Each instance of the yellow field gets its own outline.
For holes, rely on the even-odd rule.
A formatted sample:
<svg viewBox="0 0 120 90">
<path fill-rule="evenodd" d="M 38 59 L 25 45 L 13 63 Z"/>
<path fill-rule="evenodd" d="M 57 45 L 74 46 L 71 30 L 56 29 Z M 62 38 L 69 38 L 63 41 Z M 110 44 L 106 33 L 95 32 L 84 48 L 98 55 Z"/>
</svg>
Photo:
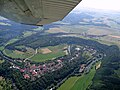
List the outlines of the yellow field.
<svg viewBox="0 0 120 90">
<path fill-rule="evenodd" d="M 18 54 L 24 54 L 24 52 L 16 50 L 14 52 Z"/>
<path fill-rule="evenodd" d="M 45 32 L 54 33 L 62 32 L 66 33 L 67 32 L 59 28 L 51 28 L 47 31 Z"/>
<path fill-rule="evenodd" d="M 119 38 L 120 40 L 120 36 L 110 35 L 108 36 L 115 38 Z"/>
<path fill-rule="evenodd" d="M 111 34 L 113 33 L 109 30 L 108 31 L 106 27 L 106 30 L 101 28 L 95 27 L 94 28 L 90 28 L 88 31 L 89 34 L 96 35 L 103 35 L 108 34 L 106 35 Z"/>
</svg>

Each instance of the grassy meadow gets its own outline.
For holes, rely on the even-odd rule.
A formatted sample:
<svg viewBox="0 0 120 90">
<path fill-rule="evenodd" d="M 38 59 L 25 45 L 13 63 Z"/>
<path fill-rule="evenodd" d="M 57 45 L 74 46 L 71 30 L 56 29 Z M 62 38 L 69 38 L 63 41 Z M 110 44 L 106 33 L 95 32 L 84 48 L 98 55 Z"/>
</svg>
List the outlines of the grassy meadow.
<svg viewBox="0 0 120 90">
<path fill-rule="evenodd" d="M 92 81 L 93 78 L 96 72 L 95 67 L 95 65 L 88 74 L 85 74 L 81 76 L 76 77 L 78 76 L 70 77 L 67 81 L 66 79 L 65 83 L 64 83 L 57 89 L 60 90 L 85 90 L 91 85 Z"/>
<path fill-rule="evenodd" d="M 49 52 L 45 54 L 42 53 L 41 49 L 38 50 L 39 54 L 38 52 L 33 58 L 32 56 L 31 60 L 37 62 L 42 62 L 48 60 L 49 60 L 62 56 L 66 55 L 66 54 L 63 49 L 67 46 L 65 45 L 60 45 L 56 46 L 52 46 L 46 47 L 47 49 L 51 51 L 52 52 Z"/>
</svg>

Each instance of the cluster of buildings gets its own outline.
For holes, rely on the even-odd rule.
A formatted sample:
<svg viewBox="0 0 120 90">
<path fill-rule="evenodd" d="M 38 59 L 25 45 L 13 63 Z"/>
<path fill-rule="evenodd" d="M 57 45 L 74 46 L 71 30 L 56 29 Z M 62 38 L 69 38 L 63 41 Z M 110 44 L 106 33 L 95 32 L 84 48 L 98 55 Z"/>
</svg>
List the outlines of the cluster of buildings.
<svg viewBox="0 0 120 90">
<path fill-rule="evenodd" d="M 91 55 L 95 55 L 97 52 L 98 51 L 90 47 L 86 46 L 82 49 L 85 51 L 88 51 Z"/>
<path fill-rule="evenodd" d="M 81 64 L 79 69 L 79 73 L 85 73 L 83 72 L 88 73 L 89 73 L 90 70 L 94 64 L 103 58 L 103 54 L 102 53 L 98 53 L 97 50 L 94 49 L 90 47 L 86 46 L 82 48 L 84 52 L 85 51 L 88 51 L 89 53 L 89 55 L 90 53 L 92 57 L 84 64 Z M 79 48 L 76 48 L 76 50 L 79 50 Z"/>
<path fill-rule="evenodd" d="M 63 61 L 61 60 L 56 60 L 54 61 L 40 65 L 30 64 L 30 62 L 27 62 L 24 67 L 25 68 L 21 68 L 18 66 L 13 65 L 9 68 L 14 68 L 19 70 L 23 75 L 24 79 L 28 79 L 35 80 L 37 76 L 39 78 L 40 77 L 46 73 L 48 72 L 52 72 L 57 70 L 63 67 Z"/>
<path fill-rule="evenodd" d="M 16 60 L 16 62 L 24 63 L 24 66 L 22 67 L 16 66 L 16 64 L 11 64 L 13 65 L 9 68 L 14 68 L 19 70 L 22 74 L 24 78 L 25 79 L 29 79 L 33 81 L 37 79 L 35 78 L 38 78 L 49 72 L 52 72 L 57 70 L 63 67 L 64 63 L 64 58 L 62 59 L 63 58 L 58 58 L 61 60 L 56 59 L 58 60 L 53 60 L 49 62 L 47 62 L 43 64 L 36 64 L 38 65 L 34 64 L 31 64 L 30 61 L 27 61 L 23 62 L 23 60 Z M 97 52 L 96 50 L 88 46 L 80 46 L 82 47 L 78 47 L 74 48 L 74 54 L 72 54 L 74 55 L 68 54 L 72 56 L 69 60 L 70 63 L 72 61 L 79 57 L 82 53 L 80 52 L 88 51 L 93 57 L 85 64 L 80 65 L 79 73 L 80 71 L 80 73 L 89 72 L 89 71 L 94 63 L 98 61 L 100 58 L 100 57 L 98 58 L 96 57 L 98 53 Z M 73 47 L 69 46 L 69 49 L 68 47 L 70 54 L 71 52 L 71 48 Z"/>
</svg>

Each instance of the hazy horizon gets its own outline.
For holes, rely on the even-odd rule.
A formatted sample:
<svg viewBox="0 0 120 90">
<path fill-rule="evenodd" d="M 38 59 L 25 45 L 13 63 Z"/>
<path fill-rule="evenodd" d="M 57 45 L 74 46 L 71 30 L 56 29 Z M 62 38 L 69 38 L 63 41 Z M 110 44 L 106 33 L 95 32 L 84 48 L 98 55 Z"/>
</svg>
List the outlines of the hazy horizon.
<svg viewBox="0 0 120 90">
<path fill-rule="evenodd" d="M 91 8 L 95 9 L 108 10 L 116 11 L 120 11 L 120 4 L 119 6 L 120 0 L 82 0 L 76 7 L 74 10 L 80 10 L 82 8 Z"/>
</svg>

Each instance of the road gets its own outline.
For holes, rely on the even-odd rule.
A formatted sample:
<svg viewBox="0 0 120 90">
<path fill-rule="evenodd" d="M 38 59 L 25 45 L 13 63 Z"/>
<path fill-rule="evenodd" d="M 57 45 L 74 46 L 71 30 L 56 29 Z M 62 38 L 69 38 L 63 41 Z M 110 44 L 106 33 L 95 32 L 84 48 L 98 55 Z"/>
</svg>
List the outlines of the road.
<svg viewBox="0 0 120 90">
<path fill-rule="evenodd" d="M 89 72 L 94 64 L 98 61 L 102 59 L 104 57 L 102 56 L 99 58 L 95 58 L 85 69 L 85 73 L 89 73 Z"/>
<path fill-rule="evenodd" d="M 36 49 L 34 54 L 24 60 L 24 63 L 27 59 L 28 60 L 33 57 L 38 53 L 38 49 Z"/>
</svg>

